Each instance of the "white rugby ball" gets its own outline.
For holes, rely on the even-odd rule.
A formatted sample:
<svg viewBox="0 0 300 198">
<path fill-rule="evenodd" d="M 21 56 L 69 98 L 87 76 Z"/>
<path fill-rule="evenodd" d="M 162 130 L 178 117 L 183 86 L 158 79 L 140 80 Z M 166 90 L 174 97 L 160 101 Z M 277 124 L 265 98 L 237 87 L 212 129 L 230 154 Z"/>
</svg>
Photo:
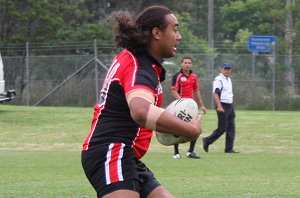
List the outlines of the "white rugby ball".
<svg viewBox="0 0 300 198">
<path fill-rule="evenodd" d="M 167 106 L 166 111 L 174 115 L 180 119 L 186 121 L 186 122 L 190 122 L 194 120 L 198 117 L 198 106 L 196 102 L 193 99 L 189 98 L 182 98 L 172 102 L 171 104 Z M 188 142 L 183 137 L 165 133 L 159 132 L 156 131 L 156 135 L 158 142 L 159 142 L 164 145 L 168 146 L 180 143 L 183 143 Z"/>
</svg>

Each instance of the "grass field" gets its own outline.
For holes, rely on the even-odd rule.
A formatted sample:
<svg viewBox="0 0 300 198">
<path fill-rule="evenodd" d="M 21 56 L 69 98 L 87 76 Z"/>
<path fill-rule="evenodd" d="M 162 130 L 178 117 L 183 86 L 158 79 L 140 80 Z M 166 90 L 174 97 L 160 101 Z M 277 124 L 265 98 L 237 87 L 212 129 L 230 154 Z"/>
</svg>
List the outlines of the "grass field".
<svg viewBox="0 0 300 198">
<path fill-rule="evenodd" d="M 236 111 L 236 120 L 237 130 L 235 148 L 241 154 L 224 154 L 224 136 L 212 145 L 208 154 L 202 150 L 202 141 L 197 141 L 196 150 L 202 158 L 198 160 L 183 158 L 177 161 L 172 158 L 173 148 L 160 145 L 154 137 L 149 151 L 143 160 L 154 173 L 160 182 L 177 198 L 239 198 L 300 197 L 300 112 L 243 111 Z M 75 197 L 81 198 L 96 197 L 96 194 L 86 179 L 80 163 L 81 145 L 89 129 L 93 108 L 34 107 L 0 105 L 0 112 L 0 198 L 28 197 L 32 198 Z M 203 120 L 204 136 L 210 133 L 216 126 L 216 115 L 214 111 L 210 110 Z M 188 149 L 188 144 L 182 144 L 179 148 L 183 157 Z"/>
</svg>

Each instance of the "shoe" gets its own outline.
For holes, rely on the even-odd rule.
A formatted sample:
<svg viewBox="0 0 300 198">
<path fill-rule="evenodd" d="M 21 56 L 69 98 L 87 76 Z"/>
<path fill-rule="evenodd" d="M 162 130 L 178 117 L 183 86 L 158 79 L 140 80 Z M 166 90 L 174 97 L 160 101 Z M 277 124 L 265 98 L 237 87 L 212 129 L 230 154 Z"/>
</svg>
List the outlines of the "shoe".
<svg viewBox="0 0 300 198">
<path fill-rule="evenodd" d="M 205 152 L 208 152 L 209 150 L 209 145 L 205 140 L 205 138 L 201 139 L 203 140 L 203 148 Z"/>
<path fill-rule="evenodd" d="M 198 153 L 193 152 L 187 152 L 187 157 L 190 158 L 199 159 L 200 157 L 200 156 L 196 154 Z"/>
<path fill-rule="evenodd" d="M 181 157 L 182 156 L 178 153 L 179 154 L 174 154 L 173 157 L 175 159 L 180 159 Z"/>
<path fill-rule="evenodd" d="M 239 153 L 239 152 L 232 150 L 228 150 L 230 151 L 225 151 L 225 153 L 231 153 L 233 154 L 236 153 L 234 154 L 238 153 Z"/>
</svg>

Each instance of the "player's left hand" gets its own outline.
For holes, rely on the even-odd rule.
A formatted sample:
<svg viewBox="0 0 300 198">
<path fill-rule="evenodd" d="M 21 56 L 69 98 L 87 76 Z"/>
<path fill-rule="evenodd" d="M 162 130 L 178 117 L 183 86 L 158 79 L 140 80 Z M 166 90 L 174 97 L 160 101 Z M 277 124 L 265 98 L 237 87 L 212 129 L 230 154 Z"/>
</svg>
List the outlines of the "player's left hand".
<svg viewBox="0 0 300 198">
<path fill-rule="evenodd" d="M 207 108 L 206 110 L 205 106 L 201 107 L 201 108 L 204 114 L 208 113 L 207 112 Z"/>
</svg>

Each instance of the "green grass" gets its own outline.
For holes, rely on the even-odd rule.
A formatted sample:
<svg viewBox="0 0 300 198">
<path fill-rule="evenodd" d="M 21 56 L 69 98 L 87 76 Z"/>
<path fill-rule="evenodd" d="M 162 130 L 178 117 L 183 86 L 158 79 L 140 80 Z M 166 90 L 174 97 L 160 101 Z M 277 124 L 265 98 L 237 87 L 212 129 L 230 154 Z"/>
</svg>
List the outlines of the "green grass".
<svg viewBox="0 0 300 198">
<path fill-rule="evenodd" d="M 300 197 L 300 112 L 245 111 L 236 111 L 236 121 L 237 129 L 235 149 L 241 152 L 240 154 L 224 154 L 224 136 L 210 146 L 210 153 L 205 153 L 202 149 L 202 143 L 199 139 L 195 150 L 203 157 L 199 160 L 183 158 L 177 161 L 172 158 L 173 148 L 160 145 L 154 137 L 149 151 L 143 160 L 155 174 L 157 178 L 175 197 L 182 198 L 204 197 L 211 198 L 231 198 Z M 33 107 L 32 107 L 1 105 L 0 110 L 0 198 L 27 197 L 33 198 L 44 197 L 96 197 L 95 193 L 85 177 L 80 162 L 81 146 L 90 126 L 93 110 L 92 108 Z M 216 113 L 211 110 L 203 119 L 204 137 L 216 128 Z M 181 154 L 184 156 L 190 144 L 182 144 L 180 148 Z"/>
</svg>

